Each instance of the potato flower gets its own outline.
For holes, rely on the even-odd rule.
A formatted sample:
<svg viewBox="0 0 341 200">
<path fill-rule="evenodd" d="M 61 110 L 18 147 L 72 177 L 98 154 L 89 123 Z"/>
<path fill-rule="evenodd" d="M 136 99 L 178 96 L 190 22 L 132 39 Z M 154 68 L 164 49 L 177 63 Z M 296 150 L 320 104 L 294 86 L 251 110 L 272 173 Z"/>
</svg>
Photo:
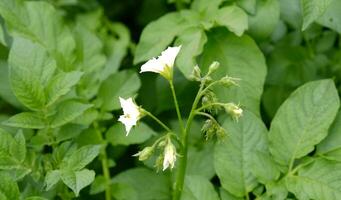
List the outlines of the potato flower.
<svg viewBox="0 0 341 200">
<path fill-rule="evenodd" d="M 168 80 L 172 80 L 173 72 L 173 68 L 175 60 L 181 48 L 181 46 L 176 46 L 178 47 L 169 47 L 161 53 L 161 55 L 156 58 L 151 59 L 141 66 L 141 70 L 140 73 L 147 72 L 152 72 L 161 74 L 164 77 Z"/>
<path fill-rule="evenodd" d="M 169 166 L 172 169 L 174 167 L 176 160 L 176 155 L 177 155 L 175 146 L 170 142 L 167 142 L 169 143 L 165 146 L 164 153 L 163 167 L 163 171 L 165 171 Z"/>
<path fill-rule="evenodd" d="M 125 125 L 126 133 L 127 137 L 132 127 L 136 125 L 138 120 L 142 117 L 142 115 L 140 111 L 140 108 L 133 102 L 132 98 L 125 99 L 120 97 L 119 96 L 120 103 L 123 110 L 123 115 L 120 116 L 118 120 L 119 121 Z"/>
</svg>

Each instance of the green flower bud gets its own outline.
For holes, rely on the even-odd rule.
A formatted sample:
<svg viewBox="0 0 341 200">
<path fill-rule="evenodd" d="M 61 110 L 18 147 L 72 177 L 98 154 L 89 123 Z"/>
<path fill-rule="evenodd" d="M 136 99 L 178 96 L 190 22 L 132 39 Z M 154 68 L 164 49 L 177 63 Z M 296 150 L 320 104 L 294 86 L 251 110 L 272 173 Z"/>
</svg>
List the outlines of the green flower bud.
<svg viewBox="0 0 341 200">
<path fill-rule="evenodd" d="M 201 71 L 198 65 L 196 65 L 193 70 L 191 75 L 190 76 L 191 79 L 195 81 L 201 81 Z"/>
<path fill-rule="evenodd" d="M 220 84 L 224 86 L 224 87 L 237 86 L 238 86 L 237 81 L 241 80 L 240 79 L 227 76 L 224 77 L 219 80 Z"/>
<path fill-rule="evenodd" d="M 207 120 L 206 120 L 201 130 L 204 134 L 206 139 L 207 140 L 211 139 L 215 134 L 217 127 L 217 125 L 213 120 L 209 119 Z"/>
<path fill-rule="evenodd" d="M 206 93 L 205 91 L 204 97 L 203 95 L 201 102 L 202 100 L 202 106 L 206 106 L 218 102 L 218 99 L 213 91 L 209 90 Z M 204 110 L 208 110 L 206 111 L 211 112 L 218 113 L 218 112 L 220 108 L 221 107 L 216 105 L 212 105 L 208 107 Z"/>
<path fill-rule="evenodd" d="M 213 73 L 214 72 L 219 68 L 220 64 L 219 62 L 215 61 L 209 66 L 209 68 L 208 75 Z"/>
<path fill-rule="evenodd" d="M 141 161 L 148 160 L 146 159 L 150 158 L 154 151 L 154 148 L 152 147 L 146 147 L 141 151 L 140 151 L 136 154 L 132 155 L 134 156 L 138 156 L 138 159 Z"/>
</svg>

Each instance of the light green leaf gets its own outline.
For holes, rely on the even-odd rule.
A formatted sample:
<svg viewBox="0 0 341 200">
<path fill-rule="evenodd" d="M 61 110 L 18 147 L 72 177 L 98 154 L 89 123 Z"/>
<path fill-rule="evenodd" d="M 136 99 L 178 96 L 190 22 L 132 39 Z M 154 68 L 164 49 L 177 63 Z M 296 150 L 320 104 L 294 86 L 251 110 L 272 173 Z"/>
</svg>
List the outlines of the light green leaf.
<svg viewBox="0 0 341 200">
<path fill-rule="evenodd" d="M 101 105 L 101 108 L 106 111 L 110 111 L 118 109 L 120 109 L 119 97 L 123 97 L 124 98 L 134 96 L 134 95 L 140 87 L 141 83 L 139 78 L 136 72 L 126 70 L 114 74 L 108 77 L 102 84 L 99 90 L 98 95 L 98 99 L 97 99 Z"/>
<path fill-rule="evenodd" d="M 106 139 L 113 145 L 124 145 L 139 144 L 144 142 L 148 140 L 151 136 L 156 135 L 158 134 L 147 125 L 142 122 L 132 129 L 128 136 L 126 136 L 126 132 L 123 125 L 120 123 L 116 123 L 107 131 L 106 135 Z"/>
<path fill-rule="evenodd" d="M 47 95 L 47 106 L 52 105 L 56 101 L 62 96 L 68 93 L 73 86 L 77 84 L 81 77 L 83 73 L 79 71 L 72 71 L 74 72 L 70 72 L 66 73 L 62 72 L 59 73 L 50 80 L 48 84 L 46 89 Z"/>
<path fill-rule="evenodd" d="M 333 0 L 301 0 L 301 6 L 303 18 L 303 21 L 302 30 L 306 30 L 308 26 L 321 16 L 322 16 L 332 1 Z"/>
<path fill-rule="evenodd" d="M 287 167 L 291 170 L 293 166 L 295 159 L 300 158 L 306 155 L 310 152 L 314 150 L 314 145 L 318 144 L 321 140 L 327 136 L 328 130 L 336 115 L 339 107 L 339 99 L 337 91 L 332 80 L 322 80 L 308 83 L 302 86 L 292 93 L 288 99 L 283 103 L 277 112 L 271 124 L 269 137 L 270 143 L 270 151 L 276 162 L 281 165 Z"/>
<path fill-rule="evenodd" d="M 214 163 L 214 150 L 214 144 L 208 142 L 204 144 L 202 148 L 189 147 L 188 152 L 188 157 L 186 170 L 186 174 L 189 175 L 199 175 L 208 179 L 209 179 L 213 178 L 215 174 Z M 196 134 L 199 132 L 195 132 Z"/>
<path fill-rule="evenodd" d="M 253 155 L 251 170 L 253 174 L 258 180 L 260 182 L 264 184 L 266 184 L 272 181 L 274 181 L 278 179 L 280 175 L 280 172 L 276 165 L 276 164 L 272 159 L 270 155 L 266 152 L 256 151 Z"/>
<path fill-rule="evenodd" d="M 102 145 L 87 145 L 80 148 L 76 151 L 71 154 L 70 156 L 63 159 L 63 162 L 65 162 L 65 166 L 62 167 L 65 168 L 70 169 L 75 171 L 80 170 L 82 169 L 96 158 L 100 152 L 101 146 Z"/>
<path fill-rule="evenodd" d="M 15 136 L 13 141 L 14 141 L 10 149 L 11 156 L 12 154 L 18 161 L 22 163 L 25 160 L 26 156 L 26 141 L 24 136 L 22 130 L 19 130 Z"/>
<path fill-rule="evenodd" d="M 27 200 L 49 200 L 43 197 L 35 196 L 31 196 L 33 197 L 28 197 L 24 199 Z"/>
<path fill-rule="evenodd" d="M 11 117 L 7 120 L 1 123 L 7 126 L 23 128 L 37 129 L 41 129 L 45 128 L 46 125 L 44 120 L 41 114 L 33 112 L 22 112 Z"/>
<path fill-rule="evenodd" d="M 244 200 L 243 198 L 237 197 L 231 194 L 227 191 L 222 188 L 221 187 L 219 191 L 220 191 L 221 200 Z"/>
<path fill-rule="evenodd" d="M 239 6 L 252 15 L 254 15 L 256 12 L 256 5 L 257 1 L 255 0 L 241 0 L 236 2 L 238 6 Z"/>
<path fill-rule="evenodd" d="M 91 185 L 90 194 L 92 195 L 100 193 L 105 191 L 106 187 L 106 180 L 104 176 L 100 175 L 98 176 L 96 176 L 94 181 Z"/>
<path fill-rule="evenodd" d="M 339 111 L 331 127 L 330 127 L 328 136 L 320 143 L 317 146 L 317 151 L 315 151 L 319 154 L 327 154 L 332 152 L 333 151 L 341 149 L 341 114 L 340 109 Z M 341 157 L 338 158 L 341 159 Z"/>
<path fill-rule="evenodd" d="M 115 183 L 127 185 L 126 187 L 130 187 L 135 190 L 139 200 L 162 199 L 166 200 L 170 199 L 171 193 L 170 189 L 170 185 L 168 177 L 162 174 L 157 174 L 149 169 L 141 168 L 133 168 L 135 169 L 130 169 L 123 172 L 119 174 L 112 179 L 112 184 L 117 184 Z M 128 192 L 120 198 L 127 197 L 125 199 L 132 196 Z"/>
<path fill-rule="evenodd" d="M 61 178 L 61 174 L 60 170 L 54 170 L 52 171 L 48 171 L 45 177 L 45 181 L 46 191 L 50 190 L 54 185 L 58 183 Z"/>
<path fill-rule="evenodd" d="M 46 98 L 44 92 L 44 87 L 53 74 L 56 67 L 55 61 L 49 57 L 46 51 L 40 46 L 28 40 L 16 37 L 12 45 L 9 56 L 10 76 L 11 85 L 14 93 L 20 102 L 32 110 L 38 110 L 42 109 L 46 102 Z"/>
<path fill-rule="evenodd" d="M 140 200 L 139 195 L 135 189 L 130 185 L 122 183 L 115 183 L 111 185 L 112 187 L 112 196 L 117 200 L 128 200 L 126 199 L 133 200 Z"/>
<path fill-rule="evenodd" d="M 174 13 L 170 13 L 165 15 L 157 20 L 153 22 L 149 23 L 143 31 L 138 44 L 136 48 L 134 60 L 134 64 L 141 63 L 139 62 L 145 61 L 159 55 L 174 39 L 178 35 L 186 29 L 191 27 L 195 27 L 199 25 L 199 16 L 195 12 L 186 10 L 188 11 L 183 11 Z"/>
<path fill-rule="evenodd" d="M 0 60 L 0 97 L 7 102 L 14 106 L 18 108 L 22 108 L 23 107 L 16 97 L 13 92 L 10 84 L 9 73 L 9 67 L 7 62 L 2 60 Z"/>
<path fill-rule="evenodd" d="M 73 120 L 79 116 L 85 111 L 91 107 L 93 106 L 91 104 L 87 104 L 81 103 L 77 101 L 73 100 L 68 100 L 63 102 L 58 105 L 56 114 L 55 115 L 50 118 L 52 118 L 51 123 L 51 128 L 55 128 L 63 125 Z"/>
<path fill-rule="evenodd" d="M 326 27 L 330 28 L 339 33 L 341 33 L 341 25 L 340 27 L 341 21 L 341 15 L 340 11 L 341 7 L 341 1 L 337 0 L 333 0 L 324 13 L 320 18 L 318 18 L 317 22 L 322 25 Z M 323 1 L 329 1 L 327 0 L 320 0 Z"/>
<path fill-rule="evenodd" d="M 212 184 L 205 178 L 200 176 L 190 175 L 191 176 L 186 176 L 184 190 L 181 196 L 181 200 L 219 200 L 219 197 L 214 188 Z"/>
<path fill-rule="evenodd" d="M 225 88 L 221 87 L 215 89 L 218 98 L 224 101 L 228 101 L 239 102 L 248 109 L 259 115 L 260 100 L 263 90 L 263 85 L 265 80 L 266 68 L 265 59 L 255 43 L 251 38 L 245 35 L 241 37 L 238 37 L 222 29 L 218 29 L 210 33 L 201 60 L 200 67 L 206 69 L 214 61 L 218 61 L 221 66 L 216 73 L 216 78 L 220 78 L 226 75 L 242 79 L 239 83 L 240 87 Z"/>
<path fill-rule="evenodd" d="M 297 175 L 289 175 L 286 179 L 286 184 L 289 190 L 295 194 L 297 198 L 301 200 L 312 199 L 318 199 L 339 200 L 341 196 L 341 165 L 340 163 L 319 159 L 310 165 L 299 170 Z"/>
<path fill-rule="evenodd" d="M 72 70 L 72 63 L 74 60 L 73 52 L 75 47 L 75 43 L 70 31 L 64 24 L 62 20 L 62 16 L 54 9 L 52 5 L 46 2 L 28 1 L 14 0 L 16 1 L 9 0 L 5 0 L 0 2 L 0 12 L 6 21 L 10 26 L 10 30 L 14 33 L 29 39 L 45 47 L 47 50 L 57 62 L 59 67 L 66 70 Z M 11 11 L 7 10 L 11 8 Z"/>
<path fill-rule="evenodd" d="M 215 20 L 217 24 L 222 26 L 226 26 L 228 30 L 234 33 L 238 36 L 242 36 L 244 32 L 248 29 L 248 17 L 246 13 L 240 8 L 237 6 L 233 5 L 231 6 L 227 6 L 220 9 L 218 11 L 215 17 Z"/>
<path fill-rule="evenodd" d="M 249 18 L 249 31 L 250 35 L 257 39 L 264 39 L 270 36 L 274 31 L 279 21 L 280 13 L 280 8 L 278 0 L 260 0 L 262 1 L 257 1 L 256 14 L 254 15 L 250 15 Z"/>
<path fill-rule="evenodd" d="M 6 152 L 2 150 L 0 150 L 0 169 L 7 170 L 16 169 L 20 168 L 20 163 L 7 152 Z"/>
<path fill-rule="evenodd" d="M 202 29 L 198 28 L 190 28 L 192 29 L 188 29 L 181 34 L 177 39 L 175 43 L 177 46 L 182 45 L 181 50 L 178 55 L 176 61 L 176 65 L 184 75 L 188 77 L 192 72 L 194 67 L 197 63 L 196 62 L 196 57 L 202 53 L 203 49 L 204 46 L 207 41 L 207 38 L 205 33 Z"/>
<path fill-rule="evenodd" d="M 2 200 L 19 200 L 20 196 L 19 189 L 17 183 L 8 175 L 2 172 L 1 174 L 0 172 L 0 196 Z"/>
<path fill-rule="evenodd" d="M 95 177 L 95 172 L 91 170 L 85 169 L 78 171 L 63 170 L 61 176 L 62 181 L 74 192 L 76 196 L 79 196 L 79 192 L 84 188 L 89 185 L 94 181 Z"/>
<path fill-rule="evenodd" d="M 247 193 L 252 191 L 256 187 L 257 183 L 256 179 L 251 170 L 254 160 L 254 153 L 258 151 L 263 151 L 267 149 L 267 137 L 266 139 L 267 130 L 262 121 L 256 116 L 250 112 L 245 111 L 240 119 L 238 123 L 229 118 L 224 121 L 223 126 L 229 134 L 229 136 L 224 142 L 216 144 L 214 158 L 214 165 L 222 186 L 226 190 L 235 196 L 242 197 Z"/>
</svg>

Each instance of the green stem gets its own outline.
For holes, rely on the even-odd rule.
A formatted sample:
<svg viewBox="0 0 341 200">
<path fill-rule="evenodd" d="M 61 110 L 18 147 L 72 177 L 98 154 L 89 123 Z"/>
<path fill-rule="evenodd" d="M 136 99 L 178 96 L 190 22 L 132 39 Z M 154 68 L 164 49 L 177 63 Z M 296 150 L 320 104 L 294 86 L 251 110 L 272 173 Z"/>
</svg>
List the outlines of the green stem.
<svg viewBox="0 0 341 200">
<path fill-rule="evenodd" d="M 202 95 L 202 92 L 205 85 L 205 81 L 203 81 L 200 86 L 200 88 L 196 96 L 191 109 L 186 125 L 184 133 L 181 139 L 182 145 L 183 146 L 182 155 L 180 158 L 179 163 L 176 179 L 173 192 L 173 200 L 179 200 L 181 197 L 182 192 L 184 183 L 185 175 L 186 171 L 187 161 L 188 145 L 187 147 L 188 141 L 188 134 L 190 130 L 193 119 L 196 113 L 195 111 Z"/>
<path fill-rule="evenodd" d="M 184 7 L 182 0 L 176 0 L 175 3 L 176 7 L 178 11 L 183 9 Z"/>
<path fill-rule="evenodd" d="M 207 113 L 201 112 L 196 112 L 197 115 L 201 115 L 211 119 L 213 121 L 218 124 L 219 124 L 214 117 Z"/>
<path fill-rule="evenodd" d="M 245 195 L 246 196 L 246 200 L 250 200 L 249 193 L 247 191 Z"/>
<path fill-rule="evenodd" d="M 150 117 L 154 120 L 160 125 L 168 132 L 172 132 L 170 128 L 167 126 L 161 121 L 159 119 L 149 112 L 143 109 L 143 110 L 142 112 Z"/>
<path fill-rule="evenodd" d="M 183 121 L 180 111 L 179 106 L 176 95 L 172 79 L 171 81 L 169 81 L 171 89 L 174 102 L 176 110 L 179 123 L 180 129 L 182 133 L 183 136 L 184 133 L 184 128 Z"/>
<path fill-rule="evenodd" d="M 197 109 L 196 108 L 196 112 L 198 112 L 210 107 L 215 105 L 222 106 L 222 107 L 226 105 L 228 103 L 213 102 L 215 103 L 211 103 L 203 106 Z"/>
<path fill-rule="evenodd" d="M 111 200 L 111 180 L 109 168 L 108 159 L 107 154 L 105 148 L 103 148 L 101 152 L 101 158 L 100 156 L 102 167 L 103 175 L 106 183 L 105 196 L 105 200 Z M 98 128 L 98 126 L 97 122 L 93 122 L 95 123 L 93 124 L 96 132 L 102 144 L 103 143 L 106 147 L 106 142 L 103 137 L 102 134 Z"/>
</svg>

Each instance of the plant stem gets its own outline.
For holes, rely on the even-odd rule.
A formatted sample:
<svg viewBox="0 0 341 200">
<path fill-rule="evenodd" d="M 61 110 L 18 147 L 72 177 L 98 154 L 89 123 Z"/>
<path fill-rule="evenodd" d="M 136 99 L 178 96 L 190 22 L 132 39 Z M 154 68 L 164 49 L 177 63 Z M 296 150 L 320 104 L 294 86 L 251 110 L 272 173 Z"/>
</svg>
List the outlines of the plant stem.
<svg viewBox="0 0 341 200">
<path fill-rule="evenodd" d="M 143 110 L 142 112 L 150 117 L 154 120 L 166 130 L 166 131 L 171 132 L 172 132 L 170 128 L 167 126 L 161 121 L 159 119 L 149 112 L 143 109 Z"/>
<path fill-rule="evenodd" d="M 214 122 L 218 124 L 217 120 L 212 116 L 210 114 L 202 112 L 196 112 L 196 114 L 204 116 L 210 119 Z"/>
<path fill-rule="evenodd" d="M 215 103 L 211 103 L 203 106 L 195 110 L 198 112 L 204 110 L 206 108 L 208 108 L 215 105 L 222 106 L 222 107 L 226 105 L 228 103 L 213 102 Z"/>
<path fill-rule="evenodd" d="M 205 85 L 205 81 L 203 81 L 200 86 L 200 88 L 196 96 L 191 109 L 186 125 L 184 133 L 182 136 L 181 140 L 183 148 L 182 152 L 182 156 L 180 157 L 178 169 L 175 183 L 173 193 L 173 200 L 179 200 L 181 197 L 182 192 L 183 188 L 186 171 L 187 162 L 188 140 L 188 134 L 190 130 L 193 119 L 196 113 L 195 111 L 202 95 L 202 92 Z"/>
<path fill-rule="evenodd" d="M 101 151 L 101 158 L 100 156 L 102 167 L 103 175 L 106 183 L 105 196 L 105 200 L 111 200 L 111 180 L 109 168 L 107 155 L 106 150 L 104 147 Z M 93 126 L 94 126 L 96 132 L 102 144 L 105 144 L 106 147 L 106 142 L 103 137 L 102 134 L 98 128 L 98 126 L 97 122 L 94 122 Z"/>
<path fill-rule="evenodd" d="M 180 129 L 182 133 L 183 136 L 184 133 L 184 128 L 183 121 L 180 111 L 179 106 L 176 95 L 172 79 L 171 81 L 169 81 L 171 89 L 174 102 L 176 110 L 179 123 Z"/>
</svg>

